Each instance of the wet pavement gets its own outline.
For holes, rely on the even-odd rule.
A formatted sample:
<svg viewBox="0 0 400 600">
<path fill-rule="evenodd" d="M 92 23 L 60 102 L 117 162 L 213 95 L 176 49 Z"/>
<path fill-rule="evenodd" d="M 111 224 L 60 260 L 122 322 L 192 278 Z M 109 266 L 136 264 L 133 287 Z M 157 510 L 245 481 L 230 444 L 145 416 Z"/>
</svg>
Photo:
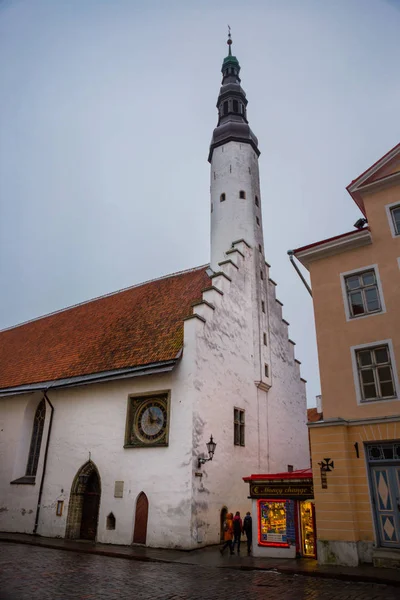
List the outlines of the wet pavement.
<svg viewBox="0 0 400 600">
<path fill-rule="evenodd" d="M 217 566 L 191 564 L 121 560 L 111 557 L 88 553 L 70 552 L 22 544 L 0 542 L 0 600 L 111 600 L 123 598 L 138 600 L 199 600 L 209 599 L 234 600 L 238 597 L 244 597 L 248 600 L 264 600 L 269 599 L 292 600 L 399 600 L 399 588 L 380 584 L 349 582 L 339 580 L 262 571 L 245 571 L 234 569 L 217 568 L 219 557 L 215 556 Z"/>
<path fill-rule="evenodd" d="M 72 552 L 86 553 L 138 561 L 189 564 L 205 567 L 209 566 L 229 569 L 250 570 L 274 570 L 286 574 L 307 575 L 317 577 L 340 579 L 347 581 L 359 581 L 371 583 L 383 583 L 400 587 L 400 569 L 376 568 L 369 564 L 360 565 L 355 567 L 320 565 L 314 560 L 309 558 L 287 559 L 262 558 L 248 557 L 245 553 L 240 556 L 229 556 L 228 552 L 221 558 L 217 546 L 210 546 L 188 551 L 172 549 L 162 549 L 135 545 L 125 546 L 78 540 L 72 540 L 61 538 L 51 538 L 26 534 L 0 532 L 0 542 L 12 542 Z"/>
</svg>

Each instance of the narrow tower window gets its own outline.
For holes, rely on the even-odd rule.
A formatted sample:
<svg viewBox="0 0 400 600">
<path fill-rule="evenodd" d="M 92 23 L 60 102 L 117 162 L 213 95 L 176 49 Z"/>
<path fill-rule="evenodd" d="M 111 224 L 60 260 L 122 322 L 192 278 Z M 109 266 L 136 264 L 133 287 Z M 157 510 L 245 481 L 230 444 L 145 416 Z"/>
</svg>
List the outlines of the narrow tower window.
<svg viewBox="0 0 400 600">
<path fill-rule="evenodd" d="M 264 278 L 264 274 L 262 270 L 260 272 L 260 277 L 262 281 Z"/>
<path fill-rule="evenodd" d="M 222 202 L 226 200 L 226 196 L 225 193 L 222 193 L 220 196 L 220 202 Z"/>
<path fill-rule="evenodd" d="M 228 114 L 228 101 L 225 101 L 223 104 L 223 114 L 226 115 Z"/>
<path fill-rule="evenodd" d="M 266 347 L 267 345 L 267 335 L 264 331 L 263 336 L 263 343 Z"/>
<path fill-rule="evenodd" d="M 263 300 L 261 303 L 261 308 L 263 313 L 265 313 L 265 303 Z"/>
<path fill-rule="evenodd" d="M 259 251 L 260 252 L 262 253 L 262 247 L 260 243 L 258 247 Z"/>
<path fill-rule="evenodd" d="M 234 445 L 245 446 L 245 411 L 240 409 L 234 408 Z"/>
<path fill-rule="evenodd" d="M 246 197 L 245 191 L 241 190 L 240 189 L 239 195 L 240 199 L 245 199 Z"/>
<path fill-rule="evenodd" d="M 258 226 L 260 226 L 260 222 L 259 217 L 256 217 L 256 221 Z"/>
<path fill-rule="evenodd" d="M 255 205 L 258 206 L 259 206 L 259 200 L 257 194 L 255 197 Z"/>
<path fill-rule="evenodd" d="M 239 112 L 239 107 L 238 102 L 237 100 L 233 100 L 233 110 L 235 113 Z"/>
<path fill-rule="evenodd" d="M 268 379 L 269 375 L 269 368 L 267 364 L 265 364 L 265 377 L 267 377 Z"/>
</svg>

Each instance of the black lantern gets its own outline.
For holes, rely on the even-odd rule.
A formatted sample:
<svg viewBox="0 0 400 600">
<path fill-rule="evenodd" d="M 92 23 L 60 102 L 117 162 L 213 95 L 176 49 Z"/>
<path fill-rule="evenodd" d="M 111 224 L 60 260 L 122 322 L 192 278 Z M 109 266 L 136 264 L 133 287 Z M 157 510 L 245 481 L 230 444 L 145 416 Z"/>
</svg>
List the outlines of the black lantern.
<svg viewBox="0 0 400 600">
<path fill-rule="evenodd" d="M 209 456 L 209 458 L 207 459 L 203 457 L 199 457 L 198 460 L 198 467 L 199 469 L 203 463 L 204 465 L 204 463 L 212 460 L 214 455 L 215 449 L 217 444 L 213 441 L 213 437 L 211 434 L 209 442 L 206 444 Z"/>
</svg>

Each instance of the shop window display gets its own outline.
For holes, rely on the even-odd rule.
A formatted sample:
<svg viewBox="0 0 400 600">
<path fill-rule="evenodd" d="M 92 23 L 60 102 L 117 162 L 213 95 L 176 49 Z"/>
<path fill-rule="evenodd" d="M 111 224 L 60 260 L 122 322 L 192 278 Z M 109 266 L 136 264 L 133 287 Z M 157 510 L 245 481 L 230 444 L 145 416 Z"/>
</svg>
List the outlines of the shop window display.
<svg viewBox="0 0 400 600">
<path fill-rule="evenodd" d="M 259 544 L 269 546 L 279 546 L 288 547 L 295 543 L 294 501 L 290 500 L 267 501 L 259 501 Z"/>
<path fill-rule="evenodd" d="M 300 504 L 301 526 L 302 532 L 302 556 L 315 556 L 315 539 L 314 528 L 313 509 L 311 501 L 302 501 Z"/>
</svg>

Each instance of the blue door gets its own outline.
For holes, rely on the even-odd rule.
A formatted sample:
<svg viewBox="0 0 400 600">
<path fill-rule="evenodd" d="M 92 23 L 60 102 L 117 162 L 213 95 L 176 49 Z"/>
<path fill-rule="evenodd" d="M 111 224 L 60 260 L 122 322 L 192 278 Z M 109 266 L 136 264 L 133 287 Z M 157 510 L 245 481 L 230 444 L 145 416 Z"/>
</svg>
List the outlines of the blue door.
<svg viewBox="0 0 400 600">
<path fill-rule="evenodd" d="M 379 537 L 379 541 L 381 546 L 393 548 L 400 548 L 400 464 L 393 464 L 385 465 L 381 465 L 371 466 L 371 472 L 372 486 L 374 495 L 376 524 Z"/>
</svg>

